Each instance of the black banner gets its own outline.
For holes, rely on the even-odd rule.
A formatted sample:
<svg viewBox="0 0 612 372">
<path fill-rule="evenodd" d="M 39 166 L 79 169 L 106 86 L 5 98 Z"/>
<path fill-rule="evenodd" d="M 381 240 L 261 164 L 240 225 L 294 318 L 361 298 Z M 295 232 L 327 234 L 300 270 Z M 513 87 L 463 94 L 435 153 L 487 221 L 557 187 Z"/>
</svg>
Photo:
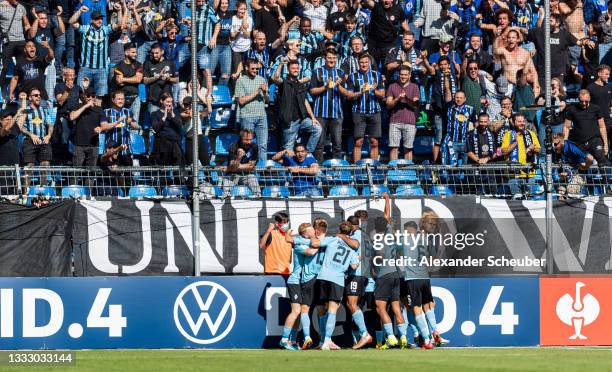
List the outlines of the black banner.
<svg viewBox="0 0 612 372">
<path fill-rule="evenodd" d="M 436 256 L 432 258 L 430 270 L 433 276 L 450 276 L 540 273 L 546 271 L 545 238 L 545 201 L 514 201 L 468 197 L 447 198 L 398 198 L 393 200 L 392 213 L 395 229 L 401 233 L 403 225 L 410 220 L 419 225 L 423 212 L 434 211 L 440 218 L 440 240 Z M 193 268 L 193 254 L 190 206 L 186 202 L 114 200 L 110 201 L 83 201 L 76 207 L 73 237 L 76 276 L 117 275 L 191 275 Z M 325 218 L 331 228 L 327 235 L 336 233 L 340 222 L 361 208 L 370 213 L 366 229 L 374 238 L 374 221 L 383 215 L 384 201 L 380 199 L 347 199 L 209 200 L 201 203 L 200 249 L 201 253 L 200 270 L 204 273 L 263 273 L 263 252 L 257 244 L 275 212 L 284 211 L 289 214 L 293 230 L 302 222 L 310 222 L 317 217 Z M 556 273 L 610 273 L 611 243 L 610 231 L 612 199 L 605 198 L 554 202 L 554 262 Z"/>
<path fill-rule="evenodd" d="M 71 248 L 70 243 L 72 228 L 73 214 L 75 203 L 71 199 L 39 208 L 22 206 L 0 202 L 0 276 L 13 277 L 17 276 L 30 277 L 38 277 L 71 276 Z"/>
</svg>

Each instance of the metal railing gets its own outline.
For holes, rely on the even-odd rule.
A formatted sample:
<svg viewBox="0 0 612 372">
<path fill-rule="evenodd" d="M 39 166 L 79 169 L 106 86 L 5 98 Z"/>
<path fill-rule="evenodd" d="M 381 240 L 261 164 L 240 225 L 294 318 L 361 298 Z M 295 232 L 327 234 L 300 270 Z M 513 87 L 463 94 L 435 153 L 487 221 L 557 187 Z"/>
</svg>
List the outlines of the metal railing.
<svg viewBox="0 0 612 372">
<path fill-rule="evenodd" d="M 198 187 L 199 195 L 207 198 L 240 197 L 321 197 L 380 196 L 383 192 L 406 196 L 432 195 L 437 196 L 464 195 L 479 195 L 487 197 L 543 199 L 545 187 L 542 167 L 534 165 L 501 164 L 473 166 L 405 165 L 394 166 L 365 164 L 361 166 L 322 167 L 316 176 L 293 172 L 282 166 L 259 167 L 251 172 L 242 173 L 226 172 L 225 167 L 202 167 L 198 173 Z M 67 167 L 0 167 L 0 197 L 35 196 L 41 194 L 48 197 L 189 197 L 193 191 L 192 168 L 166 167 L 73 168 Z M 558 198 L 608 195 L 612 193 L 608 180 L 612 169 L 593 167 L 586 171 L 579 171 L 567 166 L 556 165 L 553 171 L 553 191 Z"/>
</svg>

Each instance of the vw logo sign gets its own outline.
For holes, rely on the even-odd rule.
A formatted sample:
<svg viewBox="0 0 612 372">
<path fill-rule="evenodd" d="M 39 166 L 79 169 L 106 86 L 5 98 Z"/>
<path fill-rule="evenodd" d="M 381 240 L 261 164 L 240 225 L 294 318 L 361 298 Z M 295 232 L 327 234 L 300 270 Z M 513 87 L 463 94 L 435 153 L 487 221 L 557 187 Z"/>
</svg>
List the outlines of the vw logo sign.
<svg viewBox="0 0 612 372">
<path fill-rule="evenodd" d="M 177 297 L 174 306 L 173 315 L 176 327 L 183 336 L 192 342 L 205 345 L 214 343 L 224 338 L 232 329 L 234 325 L 236 317 L 236 306 L 234 300 L 228 290 L 222 286 L 216 283 L 208 281 L 199 281 L 189 285 L 182 290 Z M 222 324 L 226 324 L 224 329 L 220 330 Z M 201 329 L 204 322 L 206 330 Z M 198 314 L 194 321 L 194 314 Z M 229 323 L 227 320 L 229 316 Z"/>
</svg>

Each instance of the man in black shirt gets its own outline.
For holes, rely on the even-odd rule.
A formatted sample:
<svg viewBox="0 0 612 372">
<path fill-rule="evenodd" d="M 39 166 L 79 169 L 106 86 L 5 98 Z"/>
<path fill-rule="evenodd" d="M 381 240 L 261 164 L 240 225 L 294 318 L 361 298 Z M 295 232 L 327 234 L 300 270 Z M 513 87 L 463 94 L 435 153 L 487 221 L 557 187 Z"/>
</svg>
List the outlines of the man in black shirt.
<svg viewBox="0 0 612 372">
<path fill-rule="evenodd" d="M 174 106 L 172 95 L 169 93 L 163 93 L 160 100 L 160 109 L 151 115 L 151 122 L 152 128 L 155 132 L 155 139 L 153 149 L 151 156 L 154 164 L 167 166 L 172 165 L 184 165 L 184 159 L 181 146 L 182 134 L 182 122 L 180 112 Z"/>
<path fill-rule="evenodd" d="M 147 88 L 148 110 L 150 114 L 161 109 L 159 105 L 163 93 L 172 94 L 172 85 L 178 83 L 178 77 L 175 65 L 172 61 L 165 59 L 163 55 L 163 51 L 160 44 L 156 43 L 151 48 L 151 58 L 145 62 L 143 71 L 144 75 L 143 81 Z"/>
<path fill-rule="evenodd" d="M 276 0 L 265 0 L 263 7 L 259 9 L 255 10 L 253 20 L 255 29 L 261 30 L 266 36 L 266 40 L 272 41 L 277 39 L 282 22 L 284 23 L 285 19 Z"/>
<path fill-rule="evenodd" d="M 46 57 L 47 53 L 47 49 L 43 47 L 41 43 L 44 41 L 48 42 L 51 49 L 55 50 L 55 38 L 65 34 L 65 24 L 64 24 L 61 16 L 62 8 L 58 6 L 57 17 L 57 27 L 52 27 L 49 19 L 50 15 L 47 9 L 38 9 L 34 8 L 32 12 L 34 19 L 27 33 L 28 33 L 27 37 L 35 42 L 39 56 Z"/>
<path fill-rule="evenodd" d="M 606 126 L 599 106 L 590 103 L 591 98 L 588 90 L 581 90 L 579 94 L 579 103 L 571 106 L 566 111 L 566 116 L 563 129 L 564 139 L 569 139 L 573 142 L 592 155 L 597 160 L 598 166 L 607 166 L 610 164 L 607 158 L 608 148 L 608 142 Z M 573 125 L 570 132 L 570 123 Z"/>
<path fill-rule="evenodd" d="M 286 79 L 283 79 L 279 89 L 279 115 L 283 128 L 283 148 L 292 150 L 300 132 L 308 134 L 307 151 L 312 154 L 315 150 L 321 133 L 321 126 L 315 117 L 306 96 L 307 92 L 307 88 L 305 84 L 301 83 L 298 79 L 300 71 L 300 65 L 297 60 L 289 61 L 288 68 L 288 75 Z M 281 79 L 278 72 L 276 74 L 277 79 Z M 276 70 L 282 70 L 282 66 Z"/>
<path fill-rule="evenodd" d="M 610 76 L 610 67 L 606 65 L 600 65 L 597 69 L 597 79 L 586 88 L 589 91 L 592 98 L 592 103 L 600 107 L 600 111 L 608 129 L 612 126 L 612 121 L 610 117 L 610 105 L 612 101 L 612 91 L 608 83 L 608 80 Z"/>
<path fill-rule="evenodd" d="M 467 153 L 470 163 L 477 164 L 486 164 L 497 159 L 497 150 L 495 134 L 489 129 L 489 115 L 485 112 L 483 112 L 478 115 L 478 125 L 476 129 L 469 131 L 466 137 L 467 149 Z"/>
<path fill-rule="evenodd" d="M 53 155 L 53 162 L 56 164 L 63 164 L 68 154 L 68 143 L 72 135 L 72 121 L 69 120 L 69 114 L 78 108 L 81 94 L 81 88 L 75 84 L 76 76 L 74 68 L 66 67 L 62 69 L 62 81 L 55 86 L 54 93 L 57 103 L 56 128 L 54 132 L 54 137 L 52 141 Z"/>
<path fill-rule="evenodd" d="M 140 114 L 140 107 L 141 103 L 139 97 L 139 85 L 143 79 L 143 67 L 141 63 L 136 60 L 137 54 L 137 48 L 132 42 L 124 44 L 124 60 L 117 64 L 114 68 L 114 74 L 111 83 L 111 90 L 119 90 L 123 92 L 125 97 L 125 106 L 131 109 L 134 118 L 138 121 Z"/>
<path fill-rule="evenodd" d="M 83 165 L 88 166 L 95 166 L 97 163 L 99 147 L 99 133 L 109 127 L 108 120 L 104 115 L 101 108 L 96 105 L 96 93 L 94 87 L 88 87 L 83 98 L 84 103 L 77 110 L 70 112 L 70 120 L 76 121 L 75 127 L 73 159 L 73 165 L 78 167 Z"/>
<path fill-rule="evenodd" d="M 47 49 L 47 54 L 44 58 L 37 55 L 37 49 L 33 40 L 28 40 L 24 47 L 24 57 L 17 60 L 15 69 L 15 73 L 10 83 L 9 92 L 9 97 L 13 97 L 20 92 L 30 92 L 32 88 L 36 88 L 40 91 L 42 100 L 45 101 L 49 99 L 48 94 L 45 88 L 45 70 L 54 57 L 54 52 L 47 41 L 40 41 L 41 46 Z"/>
<path fill-rule="evenodd" d="M 16 123 L 16 116 L 17 108 L 15 104 L 9 104 L 0 114 L 0 166 L 12 166 L 19 163 L 18 137 L 20 132 L 18 126 Z"/>
<path fill-rule="evenodd" d="M 378 3 L 373 0 L 366 0 L 365 5 L 372 10 L 371 14 L 368 37 L 369 47 L 369 51 L 375 59 L 377 63 L 383 63 L 388 53 L 395 45 L 401 30 L 406 31 L 410 30 L 401 7 L 392 0 L 382 0 Z"/>
</svg>

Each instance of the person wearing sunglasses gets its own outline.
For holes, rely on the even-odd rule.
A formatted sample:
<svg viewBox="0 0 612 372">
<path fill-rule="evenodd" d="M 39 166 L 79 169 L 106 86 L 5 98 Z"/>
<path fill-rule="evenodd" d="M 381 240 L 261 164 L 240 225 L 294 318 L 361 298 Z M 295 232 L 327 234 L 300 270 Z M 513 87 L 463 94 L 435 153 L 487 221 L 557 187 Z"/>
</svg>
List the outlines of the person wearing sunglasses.
<svg viewBox="0 0 612 372">
<path fill-rule="evenodd" d="M 99 134 L 101 131 L 110 129 L 116 127 L 115 123 L 109 124 L 107 119 L 102 110 L 96 103 L 96 90 L 92 87 L 87 87 L 82 98 L 82 103 L 78 109 L 71 112 L 69 116 L 71 120 L 75 122 L 74 129 L 74 139 L 73 166 L 96 166 L 98 158 Z"/>
</svg>

